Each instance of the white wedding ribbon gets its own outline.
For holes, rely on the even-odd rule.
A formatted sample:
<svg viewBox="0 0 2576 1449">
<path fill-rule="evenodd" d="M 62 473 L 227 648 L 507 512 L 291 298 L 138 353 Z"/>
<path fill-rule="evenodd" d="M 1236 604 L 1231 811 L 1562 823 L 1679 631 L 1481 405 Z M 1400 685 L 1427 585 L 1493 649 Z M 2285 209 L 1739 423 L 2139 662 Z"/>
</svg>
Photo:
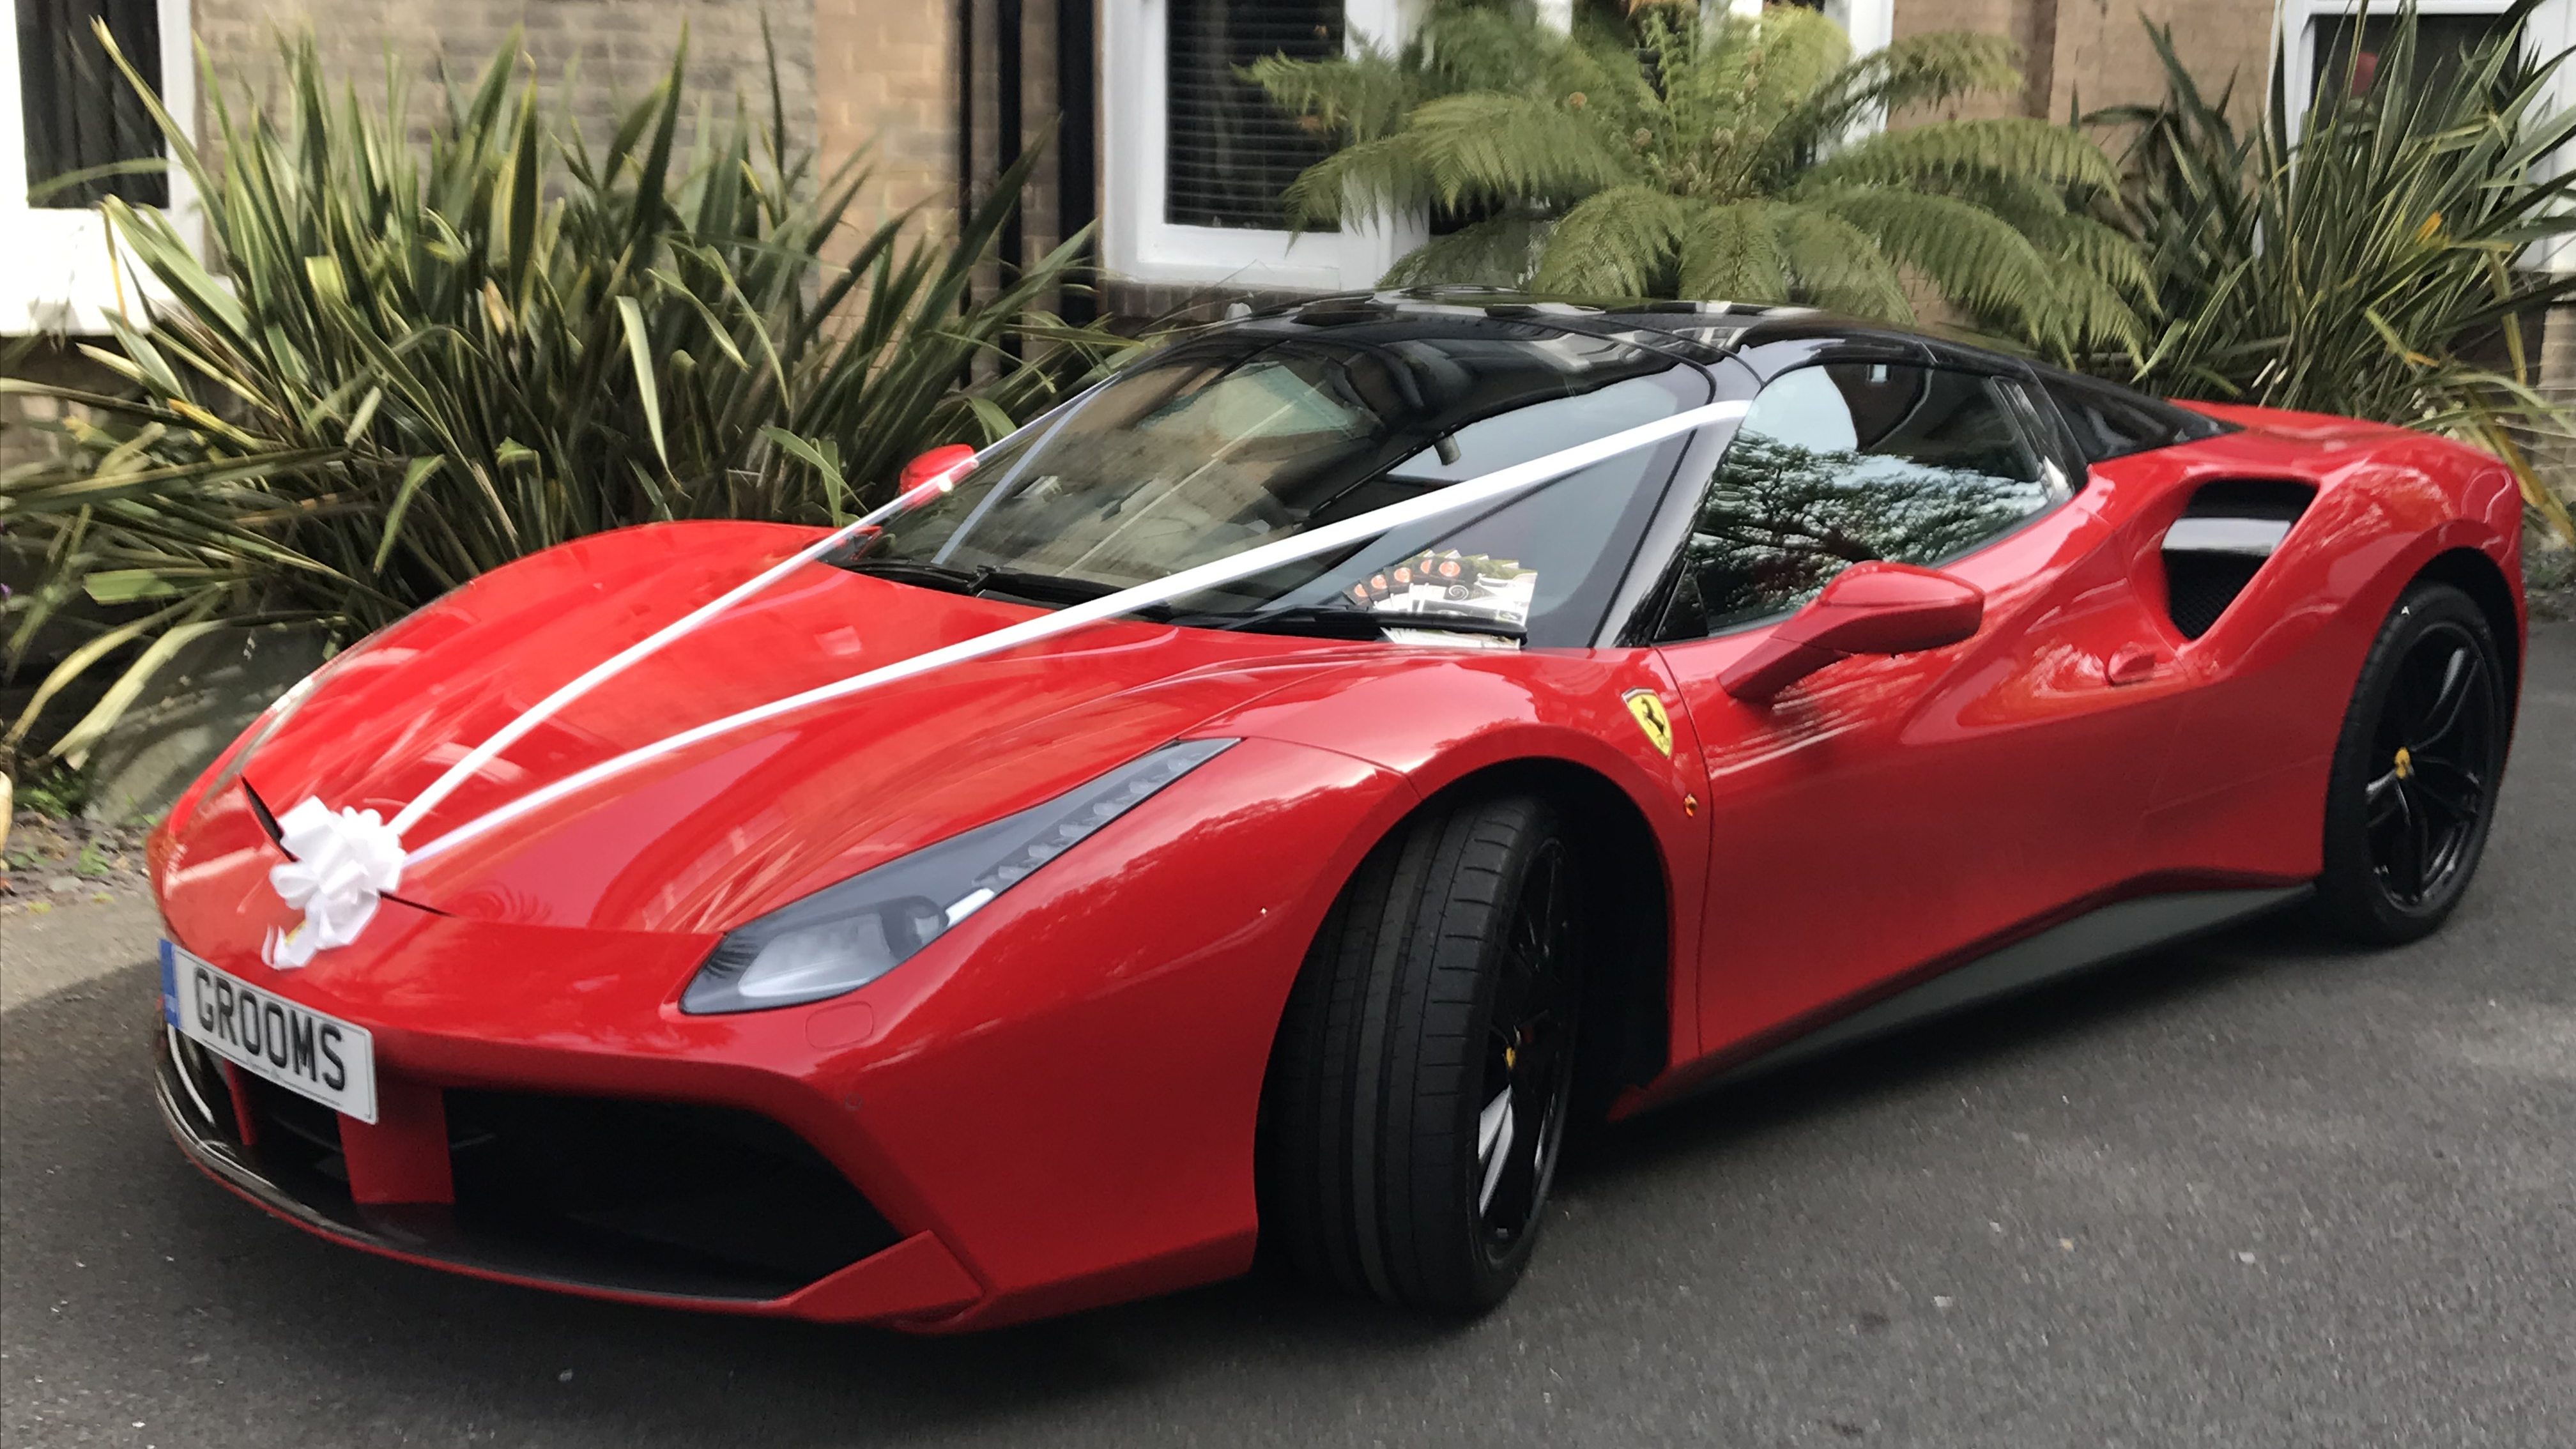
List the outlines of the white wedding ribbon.
<svg viewBox="0 0 2576 1449">
<path fill-rule="evenodd" d="M 271 871 L 271 884 L 288 906 L 305 911 L 304 920 L 292 930 L 272 930 L 263 945 L 263 960 L 282 970 L 306 965 L 319 950 L 349 944 L 372 918 L 383 895 L 397 887 L 404 858 L 400 835 L 501 752 L 568 705 L 727 610 L 888 517 L 948 493 L 967 470 L 956 467 L 921 483 L 882 507 L 828 535 L 600 663 L 539 701 L 449 767 L 387 824 L 373 811 L 344 810 L 335 815 L 317 797 L 308 797 L 278 821 L 282 847 L 292 859 Z"/>
<path fill-rule="evenodd" d="M 367 868 L 284 877 L 303 861 L 291 837 L 285 844 L 299 861 L 271 872 L 282 897 L 291 883 L 304 893 L 305 924 L 282 938 L 278 964 L 301 965 L 317 950 L 348 943 L 372 916 L 379 896 L 395 887 L 401 864 L 419 864 L 578 792 L 704 741 L 824 702 L 1053 637 L 1353 544 L 1394 529 L 1493 503 L 1626 453 L 1717 423 L 1740 420 L 1748 404 L 1732 400 L 1701 406 L 1498 470 L 1331 525 L 1318 528 L 710 721 L 608 759 L 520 796 L 403 855 L 399 838 L 459 785 L 549 716 L 657 650 L 883 518 L 948 490 L 959 473 L 933 481 L 800 552 L 627 649 L 557 690 L 456 762 L 386 825 L 371 812 L 331 812 L 310 797 L 279 822 L 306 821 L 316 848 L 335 852 L 333 860 L 364 861 Z M 395 865 L 390 876 L 375 871 L 390 843 Z"/>
</svg>

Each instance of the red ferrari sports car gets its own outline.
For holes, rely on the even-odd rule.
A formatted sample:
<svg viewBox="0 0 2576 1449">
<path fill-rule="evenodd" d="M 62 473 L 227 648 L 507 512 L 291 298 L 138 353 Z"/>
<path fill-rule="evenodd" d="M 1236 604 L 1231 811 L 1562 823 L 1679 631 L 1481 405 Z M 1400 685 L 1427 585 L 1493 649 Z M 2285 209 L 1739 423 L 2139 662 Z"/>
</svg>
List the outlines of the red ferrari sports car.
<svg viewBox="0 0 2576 1449">
<path fill-rule="evenodd" d="M 1453 293 L 1337 297 L 1211 329 L 1154 353 L 982 453 L 933 453 L 864 527 L 675 523 L 586 538 L 495 571 L 344 653 L 273 706 L 173 809 L 150 854 L 166 928 L 158 1103 L 187 1157 L 249 1201 L 342 1244 L 483 1277 L 641 1302 L 955 1331 L 1222 1279 L 1267 1253 L 1328 1285 L 1439 1310 L 1494 1304 L 1527 1263 L 1569 1121 L 1635 1113 L 1716 1080 L 2294 903 L 2364 942 L 2419 936 L 2454 909 L 2479 860 L 2512 730 L 2523 639 L 2515 482 L 2494 458 L 2426 435 L 2329 417 L 2166 403 L 2001 356 L 1795 310 L 1691 305 L 1599 308 Z"/>
</svg>

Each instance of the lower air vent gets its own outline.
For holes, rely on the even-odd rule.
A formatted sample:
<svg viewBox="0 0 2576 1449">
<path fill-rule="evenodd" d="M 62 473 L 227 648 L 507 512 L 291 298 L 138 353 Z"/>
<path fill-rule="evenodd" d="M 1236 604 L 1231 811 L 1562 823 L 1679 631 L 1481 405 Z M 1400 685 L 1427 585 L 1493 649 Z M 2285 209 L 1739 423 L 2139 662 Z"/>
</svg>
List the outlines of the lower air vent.
<svg viewBox="0 0 2576 1449">
<path fill-rule="evenodd" d="M 2313 499 L 2314 489 L 2307 484 L 2272 480 L 2227 480 L 2203 485 L 2164 536 L 2162 554 L 2167 583 L 2169 617 L 2186 638 L 2197 639 L 2208 631 L 2257 574 Z"/>
</svg>

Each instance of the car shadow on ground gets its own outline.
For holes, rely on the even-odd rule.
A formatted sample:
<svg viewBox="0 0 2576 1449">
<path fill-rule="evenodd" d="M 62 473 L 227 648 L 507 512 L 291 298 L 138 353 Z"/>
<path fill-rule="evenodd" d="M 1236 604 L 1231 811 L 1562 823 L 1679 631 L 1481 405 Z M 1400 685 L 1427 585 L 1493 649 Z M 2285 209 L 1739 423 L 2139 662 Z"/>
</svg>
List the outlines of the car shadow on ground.
<svg viewBox="0 0 2576 1449">
<path fill-rule="evenodd" d="M 1802 1123 L 1916 1091 L 1928 1081 L 2011 1057 L 2036 1055 L 2193 997 L 2248 981 L 2254 973 L 2344 964 L 2365 958 L 2361 948 L 2336 941 L 2293 906 L 2209 936 L 2163 948 L 1844 1046 L 1814 1058 L 1722 1083 L 1635 1118 L 1597 1129 L 1569 1155 L 1564 1185 L 1589 1190 L 1606 1188 L 1678 1159 L 1713 1157 L 1736 1145 L 1799 1127 Z"/>
<path fill-rule="evenodd" d="M 1306 1291 L 1272 1273 L 1060 1320 L 956 1338 L 691 1314 L 600 1303 L 463 1279 L 355 1253 L 270 1220 L 201 1179 L 170 1148 L 150 1103 L 135 1006 L 153 999 L 150 968 L 136 967 L 11 1011 L 0 1035 L 11 1180 L 5 1212 L 12 1333 L 90 1334 L 91 1376 L 166 1387 L 181 1399 L 256 1395 L 303 1364 L 327 1363 L 338 1391 L 365 1384 L 368 1399 L 332 1412 L 405 1423 L 424 1413 L 492 1426 L 580 1425 L 579 1439 L 638 1444 L 713 1442 L 757 1425 L 763 1442 L 822 1442 L 862 1425 L 878 1440 L 1072 1410 L 1086 1402 L 1255 1363 L 1269 1373 L 1397 1369 L 1485 1326 L 1411 1315 Z M 2343 954 L 2278 917 L 1726 1088 L 1596 1134 L 1569 1161 L 1562 1188 L 1568 1200 L 1599 1203 L 1664 1192 L 1674 1176 L 1703 1186 L 1747 1146 L 1911 1093 L 1975 1067 L 2083 1038 L 2256 972 L 2287 971 Z M 158 1316 L 174 1331 L 148 1342 L 106 1328 Z"/>
</svg>

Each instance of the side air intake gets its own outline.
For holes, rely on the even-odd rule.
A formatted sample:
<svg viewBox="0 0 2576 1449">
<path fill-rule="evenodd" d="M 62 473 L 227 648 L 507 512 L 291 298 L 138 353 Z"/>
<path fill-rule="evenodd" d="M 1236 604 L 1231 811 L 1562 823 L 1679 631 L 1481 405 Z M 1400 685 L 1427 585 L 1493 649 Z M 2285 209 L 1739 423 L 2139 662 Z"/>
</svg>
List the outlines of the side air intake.
<svg viewBox="0 0 2576 1449">
<path fill-rule="evenodd" d="M 2167 583 L 2169 616 L 2185 638 L 2198 639 L 2217 622 L 2291 530 L 2314 496 L 2314 488 L 2304 483 L 2268 480 L 2228 480 L 2202 485 L 2162 540 L 2162 557 Z"/>
</svg>

